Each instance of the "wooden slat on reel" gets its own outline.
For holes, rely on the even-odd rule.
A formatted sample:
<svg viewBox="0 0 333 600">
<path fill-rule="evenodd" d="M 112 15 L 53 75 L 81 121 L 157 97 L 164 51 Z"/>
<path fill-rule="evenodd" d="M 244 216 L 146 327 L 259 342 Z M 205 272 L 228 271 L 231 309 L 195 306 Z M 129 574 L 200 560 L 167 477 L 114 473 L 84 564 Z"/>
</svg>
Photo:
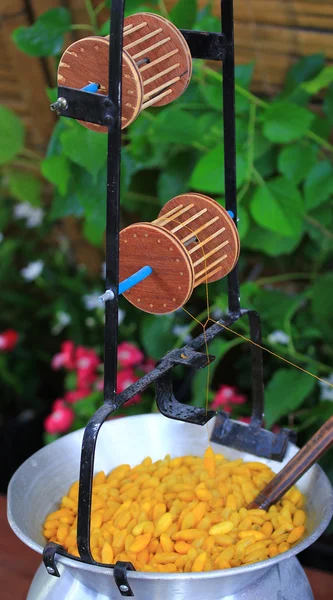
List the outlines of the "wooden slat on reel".
<svg viewBox="0 0 333 600">
<path fill-rule="evenodd" d="M 120 280 L 126 279 L 145 265 L 152 267 L 152 274 L 124 294 L 128 301 L 145 312 L 156 314 L 170 313 L 184 305 L 190 297 L 194 288 L 203 283 L 216 281 L 227 275 L 235 266 L 239 257 L 240 245 L 237 229 L 232 219 L 225 209 L 209 197 L 193 193 L 187 193 L 172 199 L 163 207 L 156 220 L 151 223 L 138 223 L 130 226 L 120 232 Z"/>
<path fill-rule="evenodd" d="M 143 110 L 151 106 L 163 106 L 178 98 L 188 86 L 192 72 L 192 60 L 187 43 L 177 28 L 164 18 L 150 13 L 139 13 L 126 18 L 124 22 L 122 96 L 122 128 L 129 126 Z M 80 89 L 92 82 L 100 85 L 99 94 L 107 95 L 108 86 L 109 52 L 109 37 L 90 36 L 75 42 L 64 52 L 58 67 L 58 85 Z M 85 122 L 81 122 L 86 128 L 101 132 L 108 132 L 107 127 Z"/>
</svg>

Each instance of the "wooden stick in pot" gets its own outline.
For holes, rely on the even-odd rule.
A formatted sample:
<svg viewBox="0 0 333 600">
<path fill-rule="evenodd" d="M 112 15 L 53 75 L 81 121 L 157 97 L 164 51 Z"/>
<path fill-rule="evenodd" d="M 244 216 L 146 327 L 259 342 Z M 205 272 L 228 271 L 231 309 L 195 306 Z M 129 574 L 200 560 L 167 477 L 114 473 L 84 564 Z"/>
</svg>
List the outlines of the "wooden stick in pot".
<svg viewBox="0 0 333 600">
<path fill-rule="evenodd" d="M 306 444 L 267 485 L 250 504 L 247 508 L 249 509 L 258 508 L 266 510 L 273 504 L 279 501 L 281 498 L 300 478 L 333 444 L 333 415 L 312 437 Z"/>
</svg>

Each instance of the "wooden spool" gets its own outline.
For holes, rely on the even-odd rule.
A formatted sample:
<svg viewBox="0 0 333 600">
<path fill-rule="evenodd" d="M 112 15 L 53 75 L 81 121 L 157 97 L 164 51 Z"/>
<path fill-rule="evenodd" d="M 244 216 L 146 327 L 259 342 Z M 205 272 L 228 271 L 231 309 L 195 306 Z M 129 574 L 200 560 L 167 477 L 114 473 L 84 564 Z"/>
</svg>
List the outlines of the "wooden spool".
<svg viewBox="0 0 333 600">
<path fill-rule="evenodd" d="M 186 41 L 177 28 L 163 17 L 149 13 L 139 13 L 126 18 L 124 22 L 123 43 L 122 104 L 122 129 L 129 126 L 143 110 L 151 106 L 162 106 L 170 103 L 181 95 L 188 86 L 192 72 L 192 61 L 190 51 Z M 109 55 L 109 37 L 90 36 L 75 42 L 67 48 L 61 58 L 58 69 L 58 85 L 80 89 L 92 82 L 100 85 L 99 94 L 107 95 L 108 87 Z M 89 129 L 101 132 L 108 132 L 107 127 L 87 122 L 80 122 Z"/>
<path fill-rule="evenodd" d="M 128 301 L 145 312 L 153 314 L 166 314 L 174 311 L 186 304 L 192 293 L 194 288 L 203 283 L 216 281 L 226 276 L 235 266 L 239 257 L 240 245 L 237 229 L 228 212 L 215 201 L 201 194 L 189 193 L 175 197 L 164 206 L 156 220 L 151 223 L 139 223 L 131 225 L 120 232 L 120 281 L 126 279 L 145 265 L 149 265 L 153 270 L 152 274 L 124 294 Z"/>
</svg>

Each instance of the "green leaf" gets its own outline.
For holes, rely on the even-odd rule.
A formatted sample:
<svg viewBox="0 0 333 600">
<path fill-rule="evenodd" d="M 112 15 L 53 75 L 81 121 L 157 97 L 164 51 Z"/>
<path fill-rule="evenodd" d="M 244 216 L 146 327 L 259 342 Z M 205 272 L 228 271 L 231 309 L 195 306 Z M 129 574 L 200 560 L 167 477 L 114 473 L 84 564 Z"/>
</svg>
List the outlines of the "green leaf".
<svg viewBox="0 0 333 600">
<path fill-rule="evenodd" d="M 16 171 L 9 174 L 9 190 L 13 197 L 22 202 L 27 202 L 33 206 L 40 206 L 41 202 L 41 180 L 36 177 L 32 174 L 26 172 Z"/>
<path fill-rule="evenodd" d="M 5 164 L 13 160 L 18 153 L 23 149 L 24 145 L 25 132 L 24 127 L 20 119 L 15 114 L 15 113 L 4 106 L 0 105 L 0 137 L 1 141 L 0 146 L 0 165 Z"/>
<path fill-rule="evenodd" d="M 268 106 L 265 111 L 263 116 L 264 122 L 263 128 L 264 134 L 270 141 L 277 143 L 287 143 L 300 138 L 305 134 L 314 118 L 313 113 L 295 104 L 284 101 L 278 101 Z"/>
<path fill-rule="evenodd" d="M 253 61 L 246 64 L 240 65 L 236 65 L 235 70 L 235 82 L 243 88 L 248 89 L 250 85 L 253 75 L 255 63 Z"/>
<path fill-rule="evenodd" d="M 313 145 L 298 142 L 283 148 L 278 157 L 278 166 L 279 170 L 287 179 L 291 180 L 295 183 L 299 183 L 305 178 L 316 162 L 317 148 Z"/>
<path fill-rule="evenodd" d="M 317 93 L 324 88 L 328 87 L 333 81 L 333 66 L 326 66 L 315 78 L 307 82 L 302 84 L 302 88 L 309 94 L 313 95 Z"/>
<path fill-rule="evenodd" d="M 291 67 L 287 74 L 286 79 L 285 88 L 285 92 L 290 92 L 300 85 L 302 83 L 311 79 L 317 75 L 324 66 L 325 62 L 325 57 L 324 53 L 318 53 L 305 57 L 301 59 Z"/>
<path fill-rule="evenodd" d="M 252 197 L 250 205 L 250 210 L 253 217 L 258 224 L 265 228 L 275 232 L 280 235 L 294 238 L 299 236 L 302 230 L 303 224 L 304 206 L 303 201 L 296 186 L 282 176 L 270 181 L 264 186 L 257 188 Z"/>
<path fill-rule="evenodd" d="M 64 41 L 64 34 L 71 30 L 71 13 L 65 8 L 60 7 L 45 11 L 30 27 L 20 27 L 13 32 L 12 37 L 19 49 L 29 55 L 38 57 L 55 56 L 61 52 Z"/>
<path fill-rule="evenodd" d="M 106 169 L 99 174 L 97 181 L 86 172 L 83 172 L 81 177 L 77 184 L 77 191 L 80 203 L 84 210 L 85 219 L 84 228 L 84 233 L 89 242 L 98 246 L 102 243 L 106 222 Z"/>
<path fill-rule="evenodd" d="M 282 417 L 299 408 L 314 389 L 316 383 L 315 379 L 305 374 L 295 370 L 289 369 L 278 369 L 274 374 L 265 389 L 265 419 L 266 427 L 269 428 L 274 424 Z"/>
<path fill-rule="evenodd" d="M 196 19 L 197 11 L 197 4 L 196 0 L 191 0 L 191 3 L 187 0 L 178 0 L 177 4 L 173 7 L 169 13 L 169 17 L 172 22 L 180 29 L 192 29 Z"/>
<path fill-rule="evenodd" d="M 171 331 L 173 320 L 173 316 L 166 316 L 144 315 L 141 321 L 140 336 L 141 343 L 147 355 L 156 360 L 160 358 L 171 349 L 176 339 L 175 335 Z"/>
<path fill-rule="evenodd" d="M 212 14 L 212 1 L 209 2 L 198 11 L 196 21 L 192 28 L 193 30 L 213 32 L 221 32 L 221 20 Z"/>
<path fill-rule="evenodd" d="M 331 125 L 333 124 L 333 84 L 331 85 L 330 85 L 325 95 L 323 106 L 324 111 Z"/>
<path fill-rule="evenodd" d="M 303 300 L 301 295 L 288 295 L 278 290 L 272 290 L 260 289 L 253 299 L 254 308 L 259 312 L 261 319 L 267 323 L 271 331 L 278 330 L 285 330 L 285 322 L 290 320 L 290 315 L 292 316 Z"/>
<path fill-rule="evenodd" d="M 324 203 L 330 196 L 333 190 L 333 169 L 332 164 L 328 161 L 321 161 L 314 166 L 309 173 L 306 179 L 304 187 L 305 199 L 306 208 L 310 210 Z"/>
<path fill-rule="evenodd" d="M 224 185 L 224 148 L 222 144 L 220 144 L 203 156 L 198 162 L 192 174 L 190 183 L 195 189 L 212 193 L 223 194 L 225 189 Z M 245 179 L 247 167 L 246 163 L 242 154 L 238 153 L 236 160 L 237 178 L 237 189 L 241 186 Z"/>
<path fill-rule="evenodd" d="M 51 156 L 43 160 L 41 164 L 41 171 L 44 177 L 58 188 L 59 193 L 63 195 L 67 193 L 70 176 L 70 162 L 65 156 L 61 155 L 62 156 Z"/>
<path fill-rule="evenodd" d="M 205 81 L 200 83 L 200 91 L 205 100 L 209 106 L 213 108 L 220 113 L 222 112 L 222 105 L 223 107 L 222 101 L 221 84 L 216 82 L 212 83 L 209 83 Z M 215 118 L 216 120 L 216 115 Z"/>
<path fill-rule="evenodd" d="M 107 139 L 104 135 L 87 129 L 79 125 L 60 134 L 60 139 L 63 146 L 63 152 L 71 161 L 84 168 L 92 175 L 95 181 L 100 170 L 106 163 Z"/>
<path fill-rule="evenodd" d="M 189 188 L 189 182 L 190 176 L 196 161 L 196 152 L 184 152 L 175 155 L 169 160 L 165 170 L 161 171 L 159 176 L 157 185 L 158 191 L 158 196 L 162 204 L 166 202 L 170 199 L 187 192 Z"/>
<path fill-rule="evenodd" d="M 289 255 L 296 249 L 300 242 L 300 236 L 290 237 L 286 237 L 272 231 L 266 230 L 251 224 L 250 228 L 245 236 L 242 240 L 242 247 L 262 252 L 269 256 Z"/>
<path fill-rule="evenodd" d="M 333 284 L 333 274 L 329 272 L 325 274 L 317 277 L 312 287 L 312 299 L 311 310 L 316 323 L 321 329 L 325 337 L 325 341 L 333 342 L 333 315 L 332 306 Z"/>
<path fill-rule="evenodd" d="M 239 218 L 238 226 L 238 230 L 240 238 L 242 241 L 244 239 L 249 229 L 250 225 L 250 221 L 247 210 L 246 210 L 242 205 L 238 207 L 238 220 Z"/>
<path fill-rule="evenodd" d="M 188 146 L 192 143 L 200 141 L 200 137 L 197 119 L 189 113 L 177 108 L 162 110 L 155 120 L 150 133 L 152 142 L 156 144 L 161 142 L 166 143 L 178 144 Z"/>
</svg>

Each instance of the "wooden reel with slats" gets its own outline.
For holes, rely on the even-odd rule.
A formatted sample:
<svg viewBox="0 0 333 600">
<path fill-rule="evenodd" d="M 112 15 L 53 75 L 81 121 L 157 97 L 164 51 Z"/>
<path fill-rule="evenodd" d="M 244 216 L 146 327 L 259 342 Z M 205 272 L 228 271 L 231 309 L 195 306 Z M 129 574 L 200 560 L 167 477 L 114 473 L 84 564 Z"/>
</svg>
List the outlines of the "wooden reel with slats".
<svg viewBox="0 0 333 600">
<path fill-rule="evenodd" d="M 192 61 L 190 51 L 186 41 L 178 29 L 163 17 L 149 13 L 139 13 L 128 17 L 124 20 L 123 41 L 122 104 L 122 128 L 128 127 L 143 110 L 151 106 L 162 106 L 170 103 L 181 95 L 188 86 L 192 72 Z M 60 61 L 58 69 L 58 85 L 80 89 L 92 82 L 100 85 L 99 93 L 107 96 L 109 69 L 109 36 L 105 37 L 92 36 L 77 41 L 67 48 Z M 87 128 L 101 132 L 108 132 L 107 127 L 92 123 L 80 122 Z"/>
<path fill-rule="evenodd" d="M 188 193 L 176 197 L 169 201 L 160 212 L 157 219 L 151 223 L 139 223 L 131 225 L 120 232 L 120 280 L 126 279 L 145 265 L 152 267 L 152 274 L 124 294 L 128 301 L 145 312 L 156 314 L 164 314 L 172 312 L 183 306 L 189 299 L 195 287 L 203 283 L 216 281 L 226 276 L 235 266 L 239 258 L 240 244 L 237 229 L 228 212 L 215 201 L 204 195 L 193 193 Z"/>
</svg>

